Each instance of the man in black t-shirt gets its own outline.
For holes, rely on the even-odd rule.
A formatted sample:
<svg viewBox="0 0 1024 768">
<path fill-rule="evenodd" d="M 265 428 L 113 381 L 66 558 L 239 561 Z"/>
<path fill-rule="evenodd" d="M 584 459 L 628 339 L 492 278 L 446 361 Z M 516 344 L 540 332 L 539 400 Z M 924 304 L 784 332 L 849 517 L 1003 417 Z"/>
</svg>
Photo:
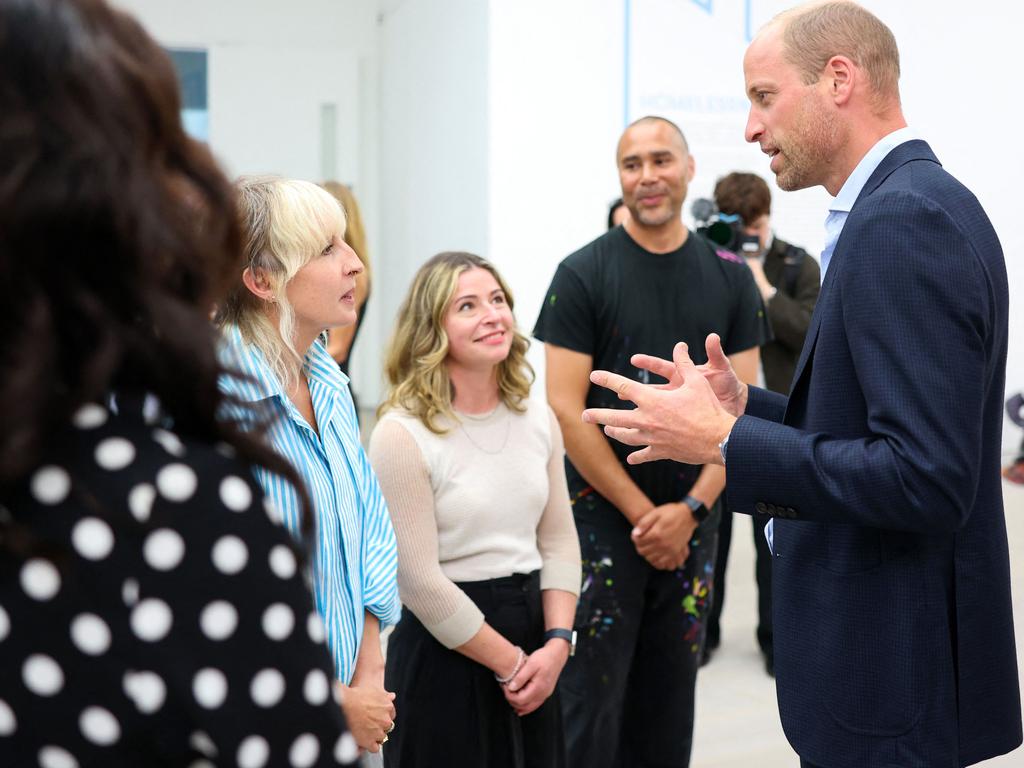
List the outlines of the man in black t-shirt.
<svg viewBox="0 0 1024 768">
<path fill-rule="evenodd" d="M 619 142 L 617 158 L 623 197 L 631 218 L 564 260 L 557 269 L 533 334 L 546 343 L 547 395 L 563 430 L 567 453 L 566 471 L 583 557 L 583 587 L 576 618 L 579 647 L 564 669 L 560 682 L 570 766 L 688 766 L 692 735 L 694 688 L 713 580 L 717 514 L 710 514 L 726 481 L 722 467 L 684 465 L 666 461 L 633 466 L 625 459 L 631 449 L 605 438 L 598 427 L 581 422 L 584 407 L 631 407 L 606 390 L 589 384 L 589 372 L 596 367 L 647 382 L 648 373 L 631 366 L 630 356 L 639 352 L 670 357 L 676 341 L 687 341 L 697 363 L 707 334 L 717 332 L 736 370 L 749 381 L 756 381 L 760 346 L 771 337 L 761 298 L 748 267 L 734 254 L 719 251 L 683 226 L 680 213 L 695 166 L 681 131 L 668 120 L 649 116 L 629 125 Z"/>
</svg>

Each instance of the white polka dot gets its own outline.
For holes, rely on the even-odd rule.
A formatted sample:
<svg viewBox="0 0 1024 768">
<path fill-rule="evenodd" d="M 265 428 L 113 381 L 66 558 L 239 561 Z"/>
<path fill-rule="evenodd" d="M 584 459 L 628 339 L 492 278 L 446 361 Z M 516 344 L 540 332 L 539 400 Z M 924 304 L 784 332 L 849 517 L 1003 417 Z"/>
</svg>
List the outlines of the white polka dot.
<svg viewBox="0 0 1024 768">
<path fill-rule="evenodd" d="M 290 549 L 284 545 L 277 545 L 271 551 L 269 557 L 269 564 L 275 575 L 282 579 L 288 579 L 292 577 L 296 571 L 297 565 L 296 558 Z"/>
<path fill-rule="evenodd" d="M 253 735 L 243 740 L 238 749 L 237 761 L 239 768 L 262 768 L 266 763 L 269 757 L 269 746 L 266 740 L 262 737 Z"/>
<path fill-rule="evenodd" d="M 308 768 L 313 765 L 319 755 L 319 743 L 314 735 L 307 733 L 299 736 L 292 745 L 289 752 L 289 761 L 294 768 Z"/>
<path fill-rule="evenodd" d="M 0 699 L 0 737 L 4 737 L 9 736 L 15 732 L 17 728 L 17 721 L 14 712 L 4 700 Z"/>
<path fill-rule="evenodd" d="M 131 612 L 131 625 L 134 633 L 142 640 L 152 642 L 162 639 L 169 631 L 173 622 L 173 615 L 168 605 L 164 602 L 155 598 L 147 598 L 139 603 Z"/>
<path fill-rule="evenodd" d="M 0 641 L 3 641 L 8 636 L 10 629 L 10 624 L 9 617 L 6 611 L 0 605 Z"/>
<path fill-rule="evenodd" d="M 322 704 L 327 700 L 329 693 L 329 682 L 326 674 L 321 670 L 317 669 L 313 669 L 306 676 L 303 687 L 303 692 L 305 700 L 310 704 L 314 706 L 318 706 Z"/>
<path fill-rule="evenodd" d="M 38 757 L 40 768 L 78 768 L 78 762 L 70 753 L 63 749 L 55 746 L 45 746 L 40 751 Z"/>
<path fill-rule="evenodd" d="M 157 488 L 161 496 L 172 502 L 183 502 L 191 498 L 195 491 L 197 484 L 197 477 L 192 469 L 182 463 L 175 463 L 162 468 L 157 475 L 156 482 Z"/>
<path fill-rule="evenodd" d="M 108 746 L 117 742 L 120 737 L 120 726 L 115 717 L 106 709 L 96 706 L 85 708 L 79 719 L 79 727 L 86 739 L 100 746 Z"/>
<path fill-rule="evenodd" d="M 137 604 L 139 599 L 140 589 L 138 581 L 132 578 L 128 578 L 123 582 L 122 589 L 122 600 L 127 607 L 133 607 Z"/>
<path fill-rule="evenodd" d="M 310 613 L 307 619 L 307 631 L 310 638 L 313 642 L 319 644 L 324 642 L 325 636 L 325 631 L 324 624 L 319 614 L 315 611 Z"/>
<path fill-rule="evenodd" d="M 176 567 L 181 561 L 185 552 L 185 543 L 181 536 L 174 530 L 167 528 L 163 528 L 152 532 L 147 536 L 144 546 L 144 556 L 147 563 L 156 570 L 163 571 L 169 571 Z"/>
<path fill-rule="evenodd" d="M 248 551 L 243 541 L 236 536 L 228 535 L 220 538 L 212 548 L 212 560 L 217 569 L 223 573 L 229 575 L 237 573 L 245 567 L 248 557 Z"/>
<path fill-rule="evenodd" d="M 209 735 L 202 731 L 196 731 L 190 737 L 189 742 L 193 749 L 208 757 L 212 758 L 218 756 L 218 751 L 215 745 Z"/>
<path fill-rule="evenodd" d="M 282 515 L 274 503 L 269 497 L 265 497 L 263 503 L 265 512 L 269 520 L 276 525 L 280 526 L 283 522 Z"/>
<path fill-rule="evenodd" d="M 358 758 L 359 752 L 357 743 L 351 733 L 346 732 L 339 738 L 334 751 L 334 757 L 336 761 L 343 764 L 352 763 Z"/>
<path fill-rule="evenodd" d="M 30 485 L 33 497 L 40 503 L 50 505 L 57 505 L 66 498 L 70 490 L 71 482 L 70 477 L 64 469 L 50 465 L 41 468 L 34 473 Z"/>
<path fill-rule="evenodd" d="M 266 708 L 274 706 L 280 701 L 284 694 L 285 688 L 285 680 L 282 674 L 276 669 L 264 669 L 255 675 L 250 686 L 250 694 L 254 702 L 259 706 Z"/>
<path fill-rule="evenodd" d="M 227 695 L 227 681 L 225 675 L 219 670 L 212 668 L 205 668 L 196 674 L 193 680 L 193 694 L 198 703 L 205 708 L 214 709 L 222 705 Z"/>
<path fill-rule="evenodd" d="M 61 582 L 59 573 L 54 565 L 48 561 L 40 558 L 33 558 L 25 563 L 20 572 L 20 583 L 26 594 L 36 600 L 43 601 L 51 599 L 60 590 Z"/>
<path fill-rule="evenodd" d="M 103 521 L 95 517 L 84 518 L 76 524 L 72 532 L 72 543 L 81 556 L 87 559 L 96 561 L 104 559 L 110 552 L 114 543 L 114 536 L 110 527 Z"/>
<path fill-rule="evenodd" d="M 111 437 L 100 442 L 95 449 L 95 459 L 98 465 L 104 469 L 111 471 L 117 471 L 126 467 L 134 460 L 135 454 L 134 445 L 126 439 L 118 437 Z"/>
<path fill-rule="evenodd" d="M 36 654 L 28 657 L 22 667 L 22 675 L 24 683 L 29 690 L 39 696 L 51 696 L 57 693 L 63 688 L 64 680 L 63 672 L 57 662 L 48 656 L 40 654 Z"/>
<path fill-rule="evenodd" d="M 237 476 L 227 476 L 220 483 L 219 492 L 221 500 L 228 509 L 237 512 L 244 512 L 250 507 L 252 500 L 252 493 L 247 483 Z"/>
<path fill-rule="evenodd" d="M 166 698 L 166 687 L 163 681 L 156 673 L 148 671 L 144 672 L 128 672 L 124 678 L 124 686 L 126 694 L 133 700 L 137 708 L 144 714 L 153 714 L 161 708 Z"/>
<path fill-rule="evenodd" d="M 225 442 L 218 442 L 215 446 L 215 450 L 223 456 L 229 458 L 233 458 L 238 454 L 234 448 L 234 447 Z"/>
<path fill-rule="evenodd" d="M 146 483 L 140 483 L 133 488 L 128 497 L 128 502 L 132 515 L 140 522 L 145 522 L 149 519 L 153 503 L 156 496 L 156 490 L 153 485 Z"/>
<path fill-rule="evenodd" d="M 71 628 L 71 636 L 74 643 L 81 652 L 94 656 L 102 654 L 109 648 L 111 641 L 111 633 L 106 623 L 99 617 L 93 614 L 81 614 L 72 621 Z"/>
<path fill-rule="evenodd" d="M 166 430 L 160 429 L 153 430 L 153 438 L 158 443 L 169 453 L 180 459 L 186 453 L 184 445 L 178 436 Z"/>
<path fill-rule="evenodd" d="M 264 633 L 272 640 L 280 641 L 286 639 L 291 633 L 295 624 L 294 614 L 288 606 L 282 603 L 276 603 L 267 608 L 262 617 L 262 625 Z"/>
<path fill-rule="evenodd" d="M 231 636 L 237 627 L 238 617 L 236 609 L 229 603 L 225 601 L 215 601 L 206 606 L 200 614 L 200 625 L 203 632 L 209 639 L 217 641 L 223 640 Z"/>
<path fill-rule="evenodd" d="M 82 430 L 93 429 L 103 425 L 107 419 L 107 412 L 105 408 L 93 403 L 83 405 L 72 417 L 73 424 L 78 428 Z"/>
<path fill-rule="evenodd" d="M 147 425 L 151 426 L 157 423 L 162 417 L 162 408 L 159 399 L 151 393 L 147 393 L 143 402 L 143 418 Z"/>
</svg>

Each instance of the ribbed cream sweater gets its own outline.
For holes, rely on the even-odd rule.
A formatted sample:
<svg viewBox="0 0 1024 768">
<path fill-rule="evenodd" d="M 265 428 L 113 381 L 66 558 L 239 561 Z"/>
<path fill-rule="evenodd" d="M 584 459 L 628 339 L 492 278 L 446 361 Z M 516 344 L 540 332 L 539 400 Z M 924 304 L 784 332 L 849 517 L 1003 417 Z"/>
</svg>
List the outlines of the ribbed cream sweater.
<svg viewBox="0 0 1024 768">
<path fill-rule="evenodd" d="M 418 419 L 402 411 L 389 411 L 376 426 L 370 441 L 370 458 L 388 504 L 398 543 L 398 578 L 401 600 L 440 642 L 451 649 L 466 643 L 481 627 L 485 617 L 454 582 L 483 580 L 541 569 L 541 589 L 560 589 L 579 595 L 581 572 L 580 549 L 570 507 L 564 472 L 564 449 L 560 431 L 552 411 L 542 403 L 530 402 L 525 413 L 516 413 L 503 405 L 486 415 L 459 414 L 459 419 L 445 435 L 432 434 Z"/>
</svg>

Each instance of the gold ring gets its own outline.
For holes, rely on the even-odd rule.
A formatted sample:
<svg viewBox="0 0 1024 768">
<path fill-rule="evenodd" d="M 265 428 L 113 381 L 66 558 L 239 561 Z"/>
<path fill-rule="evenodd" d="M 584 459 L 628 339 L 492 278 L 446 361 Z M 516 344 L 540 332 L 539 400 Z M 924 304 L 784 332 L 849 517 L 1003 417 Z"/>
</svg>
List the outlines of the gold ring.
<svg viewBox="0 0 1024 768">
<path fill-rule="evenodd" d="M 394 730 L 395 726 L 394 720 L 385 733 L 389 734 Z"/>
</svg>

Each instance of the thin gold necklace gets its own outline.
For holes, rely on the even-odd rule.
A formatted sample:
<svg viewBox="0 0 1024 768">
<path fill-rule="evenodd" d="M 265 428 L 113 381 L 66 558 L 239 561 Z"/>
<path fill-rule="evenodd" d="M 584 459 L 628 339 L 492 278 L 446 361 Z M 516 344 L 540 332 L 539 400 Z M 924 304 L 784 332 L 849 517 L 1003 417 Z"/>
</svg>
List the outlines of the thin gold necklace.
<svg viewBox="0 0 1024 768">
<path fill-rule="evenodd" d="M 505 431 L 504 437 L 500 445 L 495 450 L 491 450 L 481 445 L 474 439 L 466 428 L 462 417 L 458 419 L 460 429 L 472 445 L 482 452 L 489 455 L 497 455 L 503 452 L 509 439 L 511 430 L 511 412 L 506 406 Z M 495 413 L 493 411 L 484 417 L 484 419 L 489 418 Z M 503 403 L 499 403 L 495 410 L 502 407 Z M 472 416 L 469 414 L 461 414 L 461 416 Z"/>
</svg>

